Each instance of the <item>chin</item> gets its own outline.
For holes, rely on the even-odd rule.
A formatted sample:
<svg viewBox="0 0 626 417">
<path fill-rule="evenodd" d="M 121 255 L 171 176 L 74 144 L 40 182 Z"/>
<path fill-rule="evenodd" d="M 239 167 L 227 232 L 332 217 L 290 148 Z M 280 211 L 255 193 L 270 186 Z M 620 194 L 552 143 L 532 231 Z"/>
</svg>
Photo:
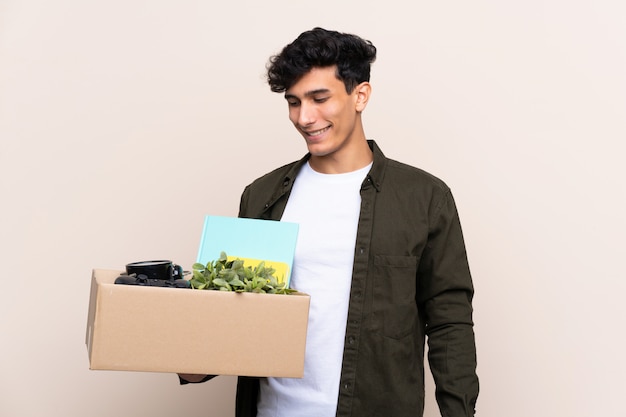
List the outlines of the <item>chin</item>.
<svg viewBox="0 0 626 417">
<path fill-rule="evenodd" d="M 313 144 L 307 143 L 307 148 L 309 153 L 314 156 L 318 157 L 322 157 L 327 155 L 331 153 L 331 150 L 327 149 L 327 148 L 320 144 Z"/>
</svg>

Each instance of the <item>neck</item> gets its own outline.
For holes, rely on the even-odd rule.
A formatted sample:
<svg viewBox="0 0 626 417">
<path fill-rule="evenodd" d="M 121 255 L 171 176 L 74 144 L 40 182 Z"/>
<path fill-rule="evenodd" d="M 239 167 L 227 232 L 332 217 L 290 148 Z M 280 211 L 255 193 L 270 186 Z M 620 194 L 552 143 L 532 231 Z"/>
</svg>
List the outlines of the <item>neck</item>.
<svg viewBox="0 0 626 417">
<path fill-rule="evenodd" d="M 353 143 L 337 152 L 327 155 L 311 155 L 309 162 L 312 169 L 318 172 L 328 174 L 340 174 L 355 171 L 364 167 L 371 163 L 373 159 L 373 154 L 364 136 Z"/>
</svg>

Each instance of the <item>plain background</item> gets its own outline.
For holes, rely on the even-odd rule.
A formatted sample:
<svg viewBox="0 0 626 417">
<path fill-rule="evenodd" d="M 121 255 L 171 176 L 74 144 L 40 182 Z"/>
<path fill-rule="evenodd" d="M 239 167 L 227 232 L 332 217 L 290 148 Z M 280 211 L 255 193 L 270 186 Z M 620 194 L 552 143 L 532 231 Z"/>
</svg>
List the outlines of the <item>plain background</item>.
<svg viewBox="0 0 626 417">
<path fill-rule="evenodd" d="M 380 51 L 372 73 L 373 97 L 364 115 L 367 136 L 376 139 L 387 156 L 421 167 L 445 180 L 453 190 L 461 216 L 476 289 L 475 316 L 481 386 L 477 415 L 488 417 L 568 416 L 585 417 L 622 414 L 626 385 L 624 279 L 626 212 L 624 153 L 626 130 L 626 8 L 622 0 L 437 1 L 253 1 L 217 2 L 182 0 L 80 1 L 0 0 L 0 208 L 2 279 L 0 291 L 0 415 L 10 417 L 61 416 L 233 416 L 234 377 L 222 377 L 200 386 L 179 387 L 175 375 L 90 370 L 84 342 L 91 268 L 122 268 L 126 262 L 168 257 L 189 269 L 195 259 L 205 214 L 236 216 L 242 187 L 260 175 L 305 153 L 304 144 L 289 122 L 284 98 L 270 92 L 263 78 L 266 60 L 303 31 L 318 26 L 355 33 L 373 41 Z M 428 380 L 426 417 L 438 416 L 432 382 Z"/>
</svg>

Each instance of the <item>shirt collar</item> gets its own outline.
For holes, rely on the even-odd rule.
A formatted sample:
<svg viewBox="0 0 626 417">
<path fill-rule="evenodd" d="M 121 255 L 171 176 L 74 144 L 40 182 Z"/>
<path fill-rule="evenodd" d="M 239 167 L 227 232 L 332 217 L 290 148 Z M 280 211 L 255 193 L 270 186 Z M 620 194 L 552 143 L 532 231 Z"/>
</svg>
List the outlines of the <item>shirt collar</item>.
<svg viewBox="0 0 626 417">
<path fill-rule="evenodd" d="M 373 153 L 373 162 L 372 167 L 367 176 L 365 181 L 369 180 L 376 190 L 380 191 L 387 161 L 385 156 L 374 140 L 367 140 L 369 146 Z M 290 189 L 293 182 L 301 168 L 310 158 L 311 154 L 307 153 L 306 155 L 294 164 L 284 177 L 283 184 L 283 191 Z"/>
<path fill-rule="evenodd" d="M 371 182 L 371 183 L 378 192 L 382 189 L 381 188 L 387 163 L 387 160 L 385 156 L 374 140 L 368 140 L 368 144 L 373 152 L 373 162 L 372 167 L 367 177 Z"/>
</svg>

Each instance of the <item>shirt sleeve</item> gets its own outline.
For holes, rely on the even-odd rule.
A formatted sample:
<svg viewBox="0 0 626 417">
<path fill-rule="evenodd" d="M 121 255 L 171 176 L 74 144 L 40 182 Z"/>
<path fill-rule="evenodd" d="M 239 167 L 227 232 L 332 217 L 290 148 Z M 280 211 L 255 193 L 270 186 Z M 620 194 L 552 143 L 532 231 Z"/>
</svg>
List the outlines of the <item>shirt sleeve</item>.
<svg viewBox="0 0 626 417">
<path fill-rule="evenodd" d="M 429 219 L 429 232 L 428 241 L 420 262 L 418 281 L 420 298 L 419 302 L 425 316 L 429 363 L 436 387 L 436 399 L 443 417 L 465 417 L 474 416 L 479 387 L 478 378 L 476 374 L 476 353 L 472 314 L 472 300 L 474 291 L 458 214 L 451 192 L 447 190 L 435 204 Z"/>
</svg>

